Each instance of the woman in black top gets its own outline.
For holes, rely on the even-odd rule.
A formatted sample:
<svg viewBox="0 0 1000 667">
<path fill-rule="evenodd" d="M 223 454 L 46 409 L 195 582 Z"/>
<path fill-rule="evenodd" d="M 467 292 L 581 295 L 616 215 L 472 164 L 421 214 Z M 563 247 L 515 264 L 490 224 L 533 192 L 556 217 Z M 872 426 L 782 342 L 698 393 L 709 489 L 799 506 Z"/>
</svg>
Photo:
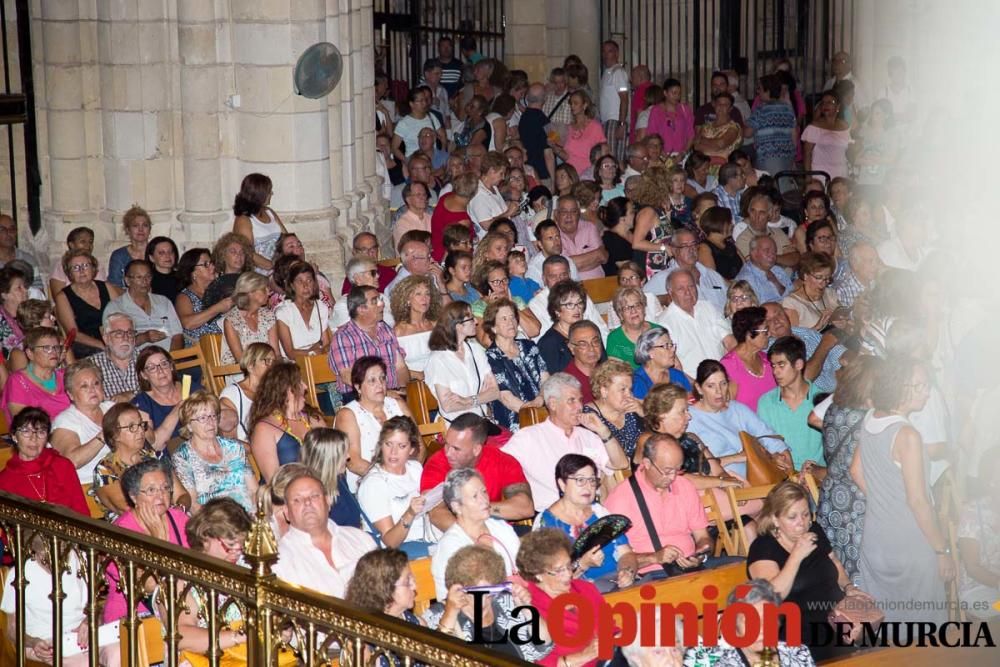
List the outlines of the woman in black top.
<svg viewBox="0 0 1000 667">
<path fill-rule="evenodd" d="M 837 603 L 846 596 L 868 597 L 852 584 L 842 565 L 833 552 L 829 540 L 819 525 L 812 520 L 806 489 L 791 480 L 777 485 L 768 495 L 758 520 L 759 537 L 751 543 L 747 559 L 748 577 L 767 579 L 782 598 L 799 606 L 801 614 L 802 643 L 809 646 L 817 662 L 851 651 L 853 647 L 837 647 L 829 638 L 833 633 L 827 617 Z"/>
<path fill-rule="evenodd" d="M 154 268 L 151 286 L 151 292 L 168 298 L 171 302 L 175 302 L 181 287 L 176 274 L 176 267 L 179 256 L 178 248 L 174 241 L 168 237 L 158 236 L 150 240 L 146 249 L 146 259 L 151 262 Z"/>
<path fill-rule="evenodd" d="M 539 350 L 549 373 L 561 372 L 572 359 L 568 341 L 570 326 L 581 319 L 586 306 L 586 294 L 581 284 L 570 280 L 566 280 L 555 284 L 549 291 L 547 308 L 553 324 L 541 337 L 538 342 Z"/>
<path fill-rule="evenodd" d="M 73 353 L 78 360 L 94 354 L 103 349 L 104 345 L 100 331 L 103 313 L 109 301 L 121 295 L 121 290 L 114 286 L 95 279 L 97 268 L 97 261 L 87 250 L 70 250 L 63 257 L 62 264 L 69 281 L 60 293 L 55 296 L 56 317 L 60 325 L 67 334 L 76 329 L 76 337 L 72 347 Z"/>
<path fill-rule="evenodd" d="M 743 261 L 739 254 L 732 236 L 733 226 L 732 214 L 729 208 L 714 206 L 705 211 L 699 220 L 699 225 L 705 235 L 705 239 L 699 246 L 699 261 L 707 267 L 715 270 L 727 280 L 733 280 L 739 272 L 743 265 Z"/>
<path fill-rule="evenodd" d="M 602 235 L 603 242 L 608 252 L 608 261 L 602 266 L 605 276 L 613 276 L 618 274 L 619 266 L 623 262 L 631 260 L 633 254 L 632 245 L 632 232 L 634 221 L 634 206 L 624 197 L 614 197 L 598 210 L 598 217 L 606 228 Z"/>
</svg>

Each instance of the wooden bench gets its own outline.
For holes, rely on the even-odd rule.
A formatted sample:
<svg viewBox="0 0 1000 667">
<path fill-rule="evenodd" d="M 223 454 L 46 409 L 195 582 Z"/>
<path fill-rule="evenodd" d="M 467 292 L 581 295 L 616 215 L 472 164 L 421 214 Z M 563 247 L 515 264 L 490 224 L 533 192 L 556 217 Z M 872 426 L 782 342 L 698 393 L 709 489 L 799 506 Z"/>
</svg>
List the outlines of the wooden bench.
<svg viewBox="0 0 1000 667">
<path fill-rule="evenodd" d="M 656 590 L 656 596 L 651 600 L 643 599 L 640 595 L 643 586 L 638 585 L 606 594 L 605 599 L 610 604 L 625 602 L 637 607 L 641 604 L 690 602 L 700 609 L 705 604 L 704 587 L 711 585 L 717 588 L 717 598 L 710 601 L 715 603 L 720 611 L 726 607 L 726 598 L 734 587 L 747 581 L 745 562 L 741 562 L 669 578 L 648 584 Z"/>
<path fill-rule="evenodd" d="M 608 276 L 608 277 L 583 280 L 582 284 L 587 295 L 595 304 L 607 303 L 611 301 L 619 287 L 617 276 Z"/>
</svg>

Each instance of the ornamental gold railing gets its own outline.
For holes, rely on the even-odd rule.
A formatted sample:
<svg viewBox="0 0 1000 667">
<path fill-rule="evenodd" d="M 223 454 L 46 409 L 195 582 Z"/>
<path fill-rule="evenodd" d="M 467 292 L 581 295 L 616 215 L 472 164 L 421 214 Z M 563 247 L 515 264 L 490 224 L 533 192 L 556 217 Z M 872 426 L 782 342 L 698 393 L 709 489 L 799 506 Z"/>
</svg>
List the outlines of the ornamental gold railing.
<svg viewBox="0 0 1000 667">
<path fill-rule="evenodd" d="M 259 511 L 243 552 L 250 568 L 241 567 L 82 516 L 61 507 L 38 503 L 0 492 L 0 528 L 3 532 L 4 550 L 14 563 L 5 580 L 13 577 L 16 602 L 14 616 L 14 654 L 17 667 L 35 664 L 25 657 L 25 589 L 24 562 L 28 558 L 45 560 L 51 573 L 53 610 L 64 597 L 62 573 L 70 571 L 69 563 L 79 563 L 75 573 L 86 582 L 90 667 L 99 667 L 98 633 L 102 603 L 107 590 L 105 571 L 113 563 L 118 569 L 119 588 L 125 596 L 128 612 L 122 619 L 122 665 L 140 665 L 141 621 L 137 613 L 138 601 L 152 593 L 163 629 L 163 665 L 177 667 L 180 663 L 178 619 L 187 606 L 188 593 L 195 590 L 206 603 L 196 613 L 208 630 L 209 649 L 205 656 L 212 667 L 221 663 L 219 633 L 231 626 L 225 621 L 232 605 L 239 609 L 240 629 L 246 636 L 246 665 L 258 666 L 295 663 L 310 667 L 378 665 L 386 667 L 408 667 L 412 665 L 497 666 L 525 664 L 480 647 L 382 614 L 366 612 L 336 599 L 280 581 L 269 569 L 277 559 L 275 540 L 267 521 Z M 53 664 L 62 664 L 63 617 L 54 612 L 52 627 Z M 0 595 L 10 594 L 6 580 Z"/>
</svg>

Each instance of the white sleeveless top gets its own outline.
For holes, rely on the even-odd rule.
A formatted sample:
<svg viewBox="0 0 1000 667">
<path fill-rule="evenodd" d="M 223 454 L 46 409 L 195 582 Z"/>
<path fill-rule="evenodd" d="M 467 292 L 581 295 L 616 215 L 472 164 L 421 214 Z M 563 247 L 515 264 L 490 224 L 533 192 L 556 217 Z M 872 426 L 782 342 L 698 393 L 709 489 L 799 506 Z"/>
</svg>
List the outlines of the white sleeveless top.
<svg viewBox="0 0 1000 667">
<path fill-rule="evenodd" d="M 405 363 L 409 370 L 421 373 L 423 373 L 429 360 L 431 352 L 429 348 L 429 340 L 431 331 L 417 333 L 398 337 L 399 344 L 406 354 Z"/>
<path fill-rule="evenodd" d="M 360 434 L 361 458 L 370 462 L 374 456 L 382 426 L 375 416 L 361 405 L 356 399 L 343 407 L 354 412 Z M 393 398 L 387 396 L 384 400 L 383 408 L 387 419 L 403 414 L 397 401 Z M 348 470 L 347 475 L 347 482 L 352 493 L 356 493 L 358 484 L 359 476 Z"/>
<path fill-rule="evenodd" d="M 278 239 L 282 233 L 282 229 L 270 210 L 266 210 L 268 218 L 267 222 L 262 221 L 254 215 L 250 215 L 250 219 L 254 241 L 254 251 L 269 260 L 273 257 Z M 270 275 L 270 271 L 262 270 L 258 268 L 258 272 Z"/>
<path fill-rule="evenodd" d="M 220 394 L 220 398 L 227 398 L 236 406 L 238 419 L 237 432 L 237 439 L 243 441 L 249 441 L 247 428 L 249 424 L 249 417 L 253 401 L 235 382 L 225 387 Z M 236 378 L 236 376 L 228 376 L 231 378 Z"/>
</svg>

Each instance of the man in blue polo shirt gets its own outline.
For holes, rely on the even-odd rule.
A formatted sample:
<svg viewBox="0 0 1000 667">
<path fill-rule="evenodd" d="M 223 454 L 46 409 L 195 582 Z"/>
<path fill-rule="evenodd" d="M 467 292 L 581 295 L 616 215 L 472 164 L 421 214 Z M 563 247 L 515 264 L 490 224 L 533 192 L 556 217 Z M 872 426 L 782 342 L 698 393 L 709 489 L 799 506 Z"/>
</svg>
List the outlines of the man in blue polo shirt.
<svg viewBox="0 0 1000 667">
<path fill-rule="evenodd" d="M 806 349 L 803 341 L 793 336 L 786 336 L 775 341 L 768 353 L 777 387 L 763 395 L 758 401 L 758 416 L 784 438 L 791 452 L 795 469 L 809 471 L 825 465 L 821 433 L 808 425 L 808 416 L 814 405 L 815 396 L 820 393 L 816 386 L 805 379 Z"/>
</svg>

